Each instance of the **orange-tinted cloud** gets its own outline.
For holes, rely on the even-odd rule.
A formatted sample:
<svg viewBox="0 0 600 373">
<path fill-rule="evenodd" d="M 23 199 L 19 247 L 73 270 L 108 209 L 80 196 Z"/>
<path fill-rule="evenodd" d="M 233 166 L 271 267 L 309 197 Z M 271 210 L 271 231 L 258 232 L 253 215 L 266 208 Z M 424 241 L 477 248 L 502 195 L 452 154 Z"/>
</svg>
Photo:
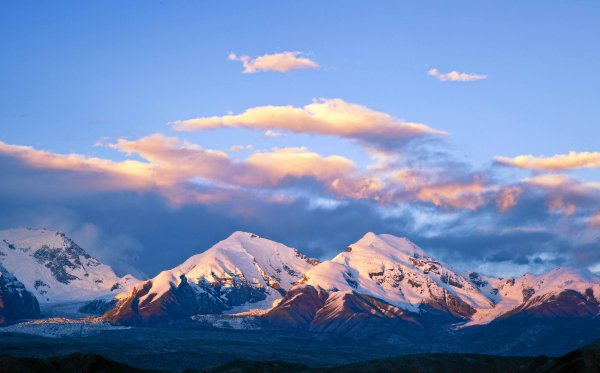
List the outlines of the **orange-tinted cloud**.
<svg viewBox="0 0 600 373">
<path fill-rule="evenodd" d="M 320 68 L 318 64 L 307 57 L 302 56 L 302 52 L 295 51 L 272 54 L 267 54 L 253 58 L 246 55 L 237 55 L 231 52 L 228 56 L 229 60 L 242 62 L 244 68 L 243 73 L 248 74 L 271 71 L 283 73 L 300 69 L 315 69 Z"/>
<path fill-rule="evenodd" d="M 571 216 L 578 210 L 578 206 L 584 199 L 596 198 L 599 194 L 599 188 L 593 183 L 582 183 L 564 174 L 546 174 L 530 178 L 524 180 L 524 183 L 539 190 L 543 190 L 546 193 L 548 200 L 547 204 L 549 213 L 560 214 Z"/>
<path fill-rule="evenodd" d="M 484 194 L 496 187 L 490 187 L 476 181 L 470 184 L 448 184 L 432 185 L 421 188 L 417 194 L 419 200 L 433 203 L 434 205 L 446 208 L 475 210 L 487 203 Z"/>
<path fill-rule="evenodd" d="M 496 197 L 496 202 L 498 207 L 501 212 L 505 212 L 509 210 L 517 204 L 519 196 L 523 193 L 523 189 L 518 186 L 508 186 L 510 187 L 505 187 L 500 190 Z"/>
<path fill-rule="evenodd" d="M 428 175 L 424 172 L 413 169 L 404 169 L 397 171 L 394 175 L 394 179 L 403 189 L 405 194 L 410 199 L 432 203 L 433 205 L 448 209 L 465 209 L 476 210 L 487 203 L 487 194 L 497 190 L 499 186 L 491 185 L 486 185 L 481 179 L 476 177 L 471 182 L 462 182 L 447 180 L 435 180 L 440 178 L 440 175 Z"/>
<path fill-rule="evenodd" d="M 560 171 L 584 168 L 595 168 L 600 167 L 600 152 L 576 152 L 572 151 L 567 154 L 561 154 L 548 157 L 538 157 L 531 155 L 522 155 L 511 158 L 507 157 L 496 157 L 495 159 L 498 163 L 514 167 L 523 168 L 539 171 Z"/>
<path fill-rule="evenodd" d="M 589 225 L 590 227 L 600 229 L 600 211 L 593 215 L 592 215 L 589 221 Z"/>
<path fill-rule="evenodd" d="M 386 113 L 376 111 L 361 105 L 349 103 L 341 99 L 318 99 L 303 107 L 285 106 L 261 106 L 248 109 L 241 114 L 206 117 L 177 121 L 173 123 L 174 130 L 183 131 L 196 131 L 228 127 L 237 127 L 264 130 L 271 130 L 276 129 L 298 133 L 309 133 L 350 138 L 372 143 L 382 143 L 408 139 L 424 136 L 440 136 L 446 134 L 420 123 L 405 122 Z"/>
<path fill-rule="evenodd" d="M 224 152 L 202 148 L 194 144 L 158 134 L 154 134 L 135 140 L 120 139 L 117 143 L 109 146 L 121 152 L 131 155 L 136 154 L 144 161 L 125 160 L 120 162 L 76 155 L 67 155 L 55 154 L 26 147 L 11 145 L 0 142 L 0 153 L 20 159 L 29 165 L 38 168 L 76 172 L 89 172 L 98 174 L 103 183 L 96 185 L 105 189 L 129 189 L 136 190 L 157 189 L 177 203 L 192 202 L 207 202 L 211 200 L 221 200 L 227 196 L 221 190 L 242 188 L 270 189 L 285 188 L 293 185 L 296 180 L 309 178 L 316 181 L 326 189 L 341 198 L 368 198 L 378 191 L 378 182 L 362 177 L 351 160 L 340 156 L 323 156 L 303 148 L 282 148 L 267 152 L 255 152 L 242 161 L 235 160 Z M 214 192 L 199 194 L 191 188 L 185 187 L 196 182 L 208 182 L 218 187 Z"/>
<path fill-rule="evenodd" d="M 96 187 L 103 189 L 134 188 L 143 188 L 148 187 L 154 184 L 152 176 L 156 170 L 154 165 L 134 160 L 128 160 L 119 162 L 93 157 L 88 157 L 77 154 L 57 154 L 40 150 L 27 146 L 11 145 L 0 141 L 0 154 L 4 154 L 21 160 L 28 165 L 36 168 L 69 171 L 94 173 L 99 174 L 104 177 L 99 177 Z"/>
</svg>

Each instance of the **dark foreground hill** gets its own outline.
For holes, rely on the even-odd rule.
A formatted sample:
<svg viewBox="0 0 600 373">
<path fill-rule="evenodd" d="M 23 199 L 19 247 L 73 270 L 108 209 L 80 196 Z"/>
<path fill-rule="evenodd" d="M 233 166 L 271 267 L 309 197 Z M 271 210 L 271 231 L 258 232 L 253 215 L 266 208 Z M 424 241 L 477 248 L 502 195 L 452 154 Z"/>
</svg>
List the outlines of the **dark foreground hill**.
<svg viewBox="0 0 600 373">
<path fill-rule="evenodd" d="M 520 357 L 466 354 L 429 354 L 407 355 L 393 358 L 381 359 L 329 368 L 311 368 L 306 366 L 277 361 L 263 362 L 240 359 L 224 365 L 211 369 L 211 373 L 290 372 L 323 372 L 334 373 L 406 372 L 441 373 L 453 372 L 460 373 L 500 372 L 547 373 L 587 373 L 600 372 L 600 339 L 594 343 L 585 347 L 571 352 L 558 358 L 544 356 L 530 357 Z"/>
<path fill-rule="evenodd" d="M 0 356 L 0 372 L 7 373 L 44 373 L 75 372 L 122 373 L 129 372 L 134 373 L 153 372 L 149 370 L 135 368 L 126 364 L 106 359 L 100 355 L 92 354 L 83 354 L 77 353 L 66 356 L 54 357 L 45 359 L 37 358 L 6 356 Z"/>
<path fill-rule="evenodd" d="M 408 355 L 392 358 L 380 359 L 329 368 L 313 368 L 302 364 L 279 361 L 258 361 L 241 359 L 207 370 L 212 373 L 279 372 L 344 372 L 348 373 L 359 372 L 363 373 L 374 372 L 459 372 L 463 373 L 498 372 L 551 373 L 577 373 L 600 372 L 600 339 L 592 344 L 557 358 L 543 356 L 531 357 L 520 357 L 467 354 L 428 354 Z M 57 372 L 157 372 L 159 371 L 139 369 L 122 363 L 109 360 L 97 354 L 72 354 L 67 356 L 42 359 L 24 357 L 0 356 L 0 372 L 50 373 Z"/>
</svg>

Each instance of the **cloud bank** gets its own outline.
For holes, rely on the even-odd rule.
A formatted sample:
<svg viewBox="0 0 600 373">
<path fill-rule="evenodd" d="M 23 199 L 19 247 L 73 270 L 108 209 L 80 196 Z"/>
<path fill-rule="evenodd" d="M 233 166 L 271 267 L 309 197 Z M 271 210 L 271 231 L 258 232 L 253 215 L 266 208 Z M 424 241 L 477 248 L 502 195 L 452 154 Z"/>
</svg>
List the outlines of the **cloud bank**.
<svg viewBox="0 0 600 373">
<path fill-rule="evenodd" d="M 504 275 L 543 270 L 560 265 L 600 268 L 600 182 L 585 182 L 555 171 L 594 166 L 595 153 L 571 153 L 559 156 L 526 158 L 527 168 L 545 173 L 523 178 L 508 178 L 495 167 L 476 169 L 445 148 L 445 142 L 435 141 L 446 134 L 424 124 L 408 123 L 385 113 L 338 99 L 320 100 L 304 106 L 259 106 L 238 114 L 176 122 L 174 126 L 180 132 L 235 127 L 268 131 L 333 136 L 358 142 L 370 162 L 362 165 L 341 154 L 321 154 L 301 145 L 261 149 L 252 144 L 233 146 L 224 150 L 207 148 L 176 136 L 157 133 L 136 138 L 104 139 L 96 144 L 115 153 L 110 159 L 77 154 L 60 154 L 25 146 L 0 142 L 0 166 L 4 173 L 0 181 L 0 227 L 37 224 L 66 231 L 83 242 L 91 252 L 128 273 L 137 267 L 150 275 L 203 250 L 235 230 L 248 230 L 299 248 L 310 255 L 327 259 L 368 231 L 408 236 L 433 254 L 459 268 L 478 267 L 485 273 Z M 268 142 L 287 141 L 273 137 Z M 230 152 L 242 151 L 236 158 Z"/>
</svg>

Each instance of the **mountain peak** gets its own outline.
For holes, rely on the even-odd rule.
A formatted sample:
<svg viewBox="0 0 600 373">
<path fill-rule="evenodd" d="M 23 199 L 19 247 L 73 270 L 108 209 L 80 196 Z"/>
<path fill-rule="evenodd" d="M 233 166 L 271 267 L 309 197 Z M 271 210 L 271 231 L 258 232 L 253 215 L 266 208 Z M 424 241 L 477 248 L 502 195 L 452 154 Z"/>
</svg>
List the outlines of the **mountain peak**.
<svg viewBox="0 0 600 373">
<path fill-rule="evenodd" d="M 329 291 L 354 291 L 381 299 L 395 306 L 412 311 L 418 311 L 424 302 L 435 308 L 444 309 L 451 313 L 465 317 L 475 312 L 478 307 L 491 307 L 491 301 L 471 284 L 469 280 L 443 263 L 427 255 L 422 249 L 406 238 L 385 234 L 376 234 L 369 232 L 358 241 L 331 260 L 321 263 L 305 273 L 303 284 L 318 286 Z"/>
<path fill-rule="evenodd" d="M 355 243 L 349 246 L 346 252 L 351 252 L 355 248 L 372 252 L 378 255 L 394 255 L 400 253 L 406 255 L 415 257 L 426 256 L 425 252 L 421 248 L 405 237 L 399 237 L 389 234 L 376 234 L 372 232 L 368 232 L 359 240 Z"/>
<path fill-rule="evenodd" d="M 112 293 L 117 290 L 126 288 L 129 284 L 138 281 L 133 278 L 122 279 L 117 276 L 111 268 L 91 256 L 64 233 L 46 229 L 14 228 L 0 231 L 0 263 L 10 272 L 18 275 L 19 280 L 42 302 L 51 302 L 67 300 L 87 300 Z"/>
<path fill-rule="evenodd" d="M 253 233 L 249 232 L 241 231 L 234 231 L 229 237 L 224 240 L 225 241 L 232 239 L 240 240 L 241 239 L 243 240 L 257 238 L 262 238 L 257 235 Z"/>
</svg>

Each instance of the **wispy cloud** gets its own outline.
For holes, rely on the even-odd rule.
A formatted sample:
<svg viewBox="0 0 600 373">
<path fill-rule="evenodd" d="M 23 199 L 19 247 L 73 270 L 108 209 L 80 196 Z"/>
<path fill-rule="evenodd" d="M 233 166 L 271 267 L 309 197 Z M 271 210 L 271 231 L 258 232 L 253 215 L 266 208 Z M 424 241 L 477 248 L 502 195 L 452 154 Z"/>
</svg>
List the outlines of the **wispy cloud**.
<svg viewBox="0 0 600 373">
<path fill-rule="evenodd" d="M 496 157 L 495 159 L 498 163 L 509 166 L 534 170 L 539 171 L 560 171 L 584 168 L 600 168 L 600 152 L 578 152 L 572 151 L 567 154 L 560 154 L 548 157 L 528 155 L 520 155 L 512 158 L 508 157 Z"/>
<path fill-rule="evenodd" d="M 315 99 L 309 104 L 302 107 L 286 106 L 261 106 L 250 108 L 240 114 L 234 115 L 203 117 L 173 122 L 173 129 L 180 131 L 198 131 L 210 129 L 229 127 L 236 127 L 256 129 L 269 131 L 276 129 L 298 133 L 309 133 L 343 137 L 357 140 L 377 146 L 384 146 L 388 144 L 395 144 L 419 137 L 444 136 L 445 132 L 434 129 L 424 124 L 404 121 L 386 113 L 377 111 L 358 104 L 354 104 L 338 99 Z"/>
<path fill-rule="evenodd" d="M 267 54 L 253 58 L 246 55 L 237 55 L 231 52 L 228 56 L 229 60 L 242 62 L 244 68 L 243 73 L 248 74 L 271 71 L 285 73 L 293 70 L 306 69 L 316 69 L 320 67 L 317 63 L 309 58 L 301 55 L 304 53 L 297 51 L 290 51 L 286 52 L 271 54 Z"/>
<path fill-rule="evenodd" d="M 595 228 L 600 229 L 600 212 L 598 212 L 591 217 L 589 221 L 589 225 L 593 228 Z"/>
<path fill-rule="evenodd" d="M 437 68 L 432 68 L 427 71 L 427 74 L 436 78 L 441 81 L 445 81 L 468 82 L 482 80 L 486 79 L 487 75 L 471 73 L 467 73 L 455 71 L 444 73 L 440 72 Z"/>
<path fill-rule="evenodd" d="M 284 135 L 280 132 L 279 132 L 270 129 L 265 131 L 264 136 L 272 138 L 282 137 Z"/>
<path fill-rule="evenodd" d="M 229 148 L 229 151 L 239 151 L 250 150 L 254 149 L 253 145 L 249 144 L 245 145 L 234 145 Z"/>
</svg>

